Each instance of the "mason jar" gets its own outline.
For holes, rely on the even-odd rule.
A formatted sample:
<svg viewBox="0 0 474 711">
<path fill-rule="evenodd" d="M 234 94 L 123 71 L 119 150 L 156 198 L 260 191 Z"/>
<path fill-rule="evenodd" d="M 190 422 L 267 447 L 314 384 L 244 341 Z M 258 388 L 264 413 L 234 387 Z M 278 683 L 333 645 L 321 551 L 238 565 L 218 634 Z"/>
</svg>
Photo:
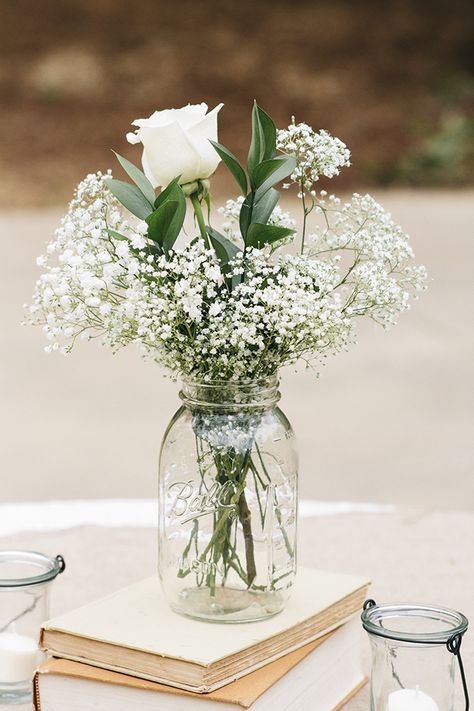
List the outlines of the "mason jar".
<svg viewBox="0 0 474 711">
<path fill-rule="evenodd" d="M 41 660 L 38 644 L 40 626 L 49 616 L 49 595 L 51 582 L 65 569 L 64 559 L 59 555 L 54 558 L 33 551 L 5 550 L 0 552 L 0 704 L 15 703 L 25 703 L 31 699 L 32 691 L 32 679 L 37 665 Z"/>
<path fill-rule="evenodd" d="M 297 460 L 294 434 L 288 420 L 279 407 L 278 376 L 248 383 L 184 381 L 180 394 L 182 404 L 168 425 L 161 448 L 159 495 L 159 571 L 163 589 L 171 606 L 176 612 L 203 620 L 225 622 L 248 622 L 272 616 L 282 610 L 290 594 L 296 571 Z"/>
<path fill-rule="evenodd" d="M 468 621 L 462 613 L 446 608 L 420 604 L 378 605 L 369 600 L 362 615 L 362 623 L 369 635 L 372 652 L 372 662 L 370 694 L 370 711 L 454 711 L 454 702 L 456 657 L 460 659 L 459 654 L 462 637 L 468 627 Z M 463 667 L 460 661 L 463 683 L 465 683 Z M 467 687 L 465 693 L 467 700 Z"/>
</svg>

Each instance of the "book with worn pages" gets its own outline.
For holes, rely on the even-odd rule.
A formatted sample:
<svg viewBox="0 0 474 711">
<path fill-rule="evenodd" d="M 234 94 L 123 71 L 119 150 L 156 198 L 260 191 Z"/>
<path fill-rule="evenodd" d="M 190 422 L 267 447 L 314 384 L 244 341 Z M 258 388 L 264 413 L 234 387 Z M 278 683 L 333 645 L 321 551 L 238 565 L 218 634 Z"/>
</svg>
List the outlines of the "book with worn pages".
<svg viewBox="0 0 474 711">
<path fill-rule="evenodd" d="M 201 693 L 213 691 L 291 652 L 337 628 L 359 612 L 366 594 L 368 583 L 366 578 L 303 568 L 299 568 L 293 593 L 284 611 L 272 618 L 251 624 L 238 624 L 231 627 L 188 619 L 172 612 L 162 594 L 158 578 L 152 577 L 45 623 L 41 633 L 41 647 L 51 655 Z"/>
<path fill-rule="evenodd" d="M 64 659 L 52 659 L 41 666 L 35 677 L 34 688 L 35 707 L 37 711 L 56 711 L 61 708 L 70 711 L 135 711 L 231 711 L 246 709 L 254 711 L 273 711 L 280 708 L 289 711 L 337 711 L 362 687 L 366 680 L 361 671 L 359 656 L 360 626 L 358 620 L 352 620 L 335 631 L 298 649 L 230 684 L 206 695 L 198 694 Z"/>
</svg>

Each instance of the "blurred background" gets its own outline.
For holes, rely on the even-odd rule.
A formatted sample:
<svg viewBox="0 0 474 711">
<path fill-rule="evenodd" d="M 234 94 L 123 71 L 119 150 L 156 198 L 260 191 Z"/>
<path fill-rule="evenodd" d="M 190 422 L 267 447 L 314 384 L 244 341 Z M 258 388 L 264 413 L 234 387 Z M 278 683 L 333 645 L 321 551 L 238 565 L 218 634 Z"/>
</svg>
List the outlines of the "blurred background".
<svg viewBox="0 0 474 711">
<path fill-rule="evenodd" d="M 0 262 L 2 390 L 0 421 L 2 435 L 0 500 L 11 501 L 75 498 L 154 497 L 159 440 L 178 402 L 178 387 L 132 350 L 114 356 L 97 345 L 83 345 L 68 359 L 44 354 L 42 332 L 19 327 L 23 303 L 29 301 L 37 271 L 34 258 L 43 250 L 75 186 L 85 173 L 113 166 L 111 147 L 138 163 L 139 151 L 124 141 L 131 121 L 161 108 L 201 102 L 226 104 L 220 115 L 220 139 L 243 159 L 249 140 L 251 103 L 255 97 L 281 127 L 288 124 L 291 116 L 339 136 L 352 149 L 353 167 L 330 184 L 331 191 L 370 190 L 411 234 L 418 260 L 426 264 L 432 280 L 428 291 L 390 334 L 369 326 L 361 329 L 359 346 L 325 365 L 319 378 L 306 371 L 283 374 L 283 406 L 294 425 L 301 446 L 301 494 L 310 499 L 415 503 L 429 507 L 474 508 L 472 382 L 472 278 L 474 251 L 474 4 L 469 0 L 375 0 L 211 1 L 166 3 L 161 0 L 0 0 L 0 95 L 1 99 L 0 216 L 3 252 Z M 222 168 L 212 181 L 216 206 L 235 191 Z M 286 207 L 297 215 L 297 200 L 286 197 Z"/>
<path fill-rule="evenodd" d="M 110 147 L 124 148 L 124 135 L 132 119 L 149 115 L 154 108 L 206 101 L 211 107 L 222 101 L 227 105 L 221 121 L 221 138 L 240 156 L 248 145 L 250 103 L 256 97 L 280 126 L 288 125 L 291 115 L 341 136 L 353 150 L 354 166 L 340 181 L 345 187 L 400 184 L 453 186 L 474 181 L 473 115 L 474 97 L 474 4 L 469 0 L 296 0 L 289 2 L 281 0 L 182 0 L 177 4 L 160 0 L 40 0 L 0 0 L 0 44 L 2 59 L 0 74 L 2 149 L 2 182 L 0 198 L 5 206 L 58 204 L 69 198 L 72 187 L 87 171 L 110 165 Z"/>
</svg>

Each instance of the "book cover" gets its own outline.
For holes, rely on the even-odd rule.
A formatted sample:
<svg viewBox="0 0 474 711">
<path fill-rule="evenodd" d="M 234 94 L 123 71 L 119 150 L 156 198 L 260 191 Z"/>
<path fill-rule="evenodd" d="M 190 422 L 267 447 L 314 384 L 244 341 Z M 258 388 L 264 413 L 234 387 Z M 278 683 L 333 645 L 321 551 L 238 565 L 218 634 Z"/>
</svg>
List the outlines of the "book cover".
<svg viewBox="0 0 474 711">
<path fill-rule="evenodd" d="M 55 656 L 68 658 L 196 691 L 207 692 L 225 684 L 321 636 L 345 622 L 360 610 L 369 583 L 366 578 L 304 568 L 300 568 L 293 593 L 285 610 L 273 618 L 250 624 L 233 625 L 231 629 L 182 617 L 172 612 L 162 594 L 158 579 L 152 577 L 45 623 L 42 630 L 41 641 L 43 648 Z"/>
<path fill-rule="evenodd" d="M 283 696 L 290 696 L 293 700 L 314 688 L 318 690 L 320 697 L 331 701 L 331 708 L 337 708 L 364 684 L 365 678 L 360 669 L 359 649 L 360 627 L 358 620 L 354 620 L 334 631 L 225 686 L 206 694 L 200 694 L 72 661 L 63 659 L 52 659 L 41 666 L 35 677 L 34 690 L 36 711 L 48 711 L 56 706 L 52 703 L 58 696 L 67 703 L 70 696 L 72 709 L 88 708 L 87 696 L 93 697 L 99 710 L 114 700 L 113 708 L 128 708 L 127 703 L 148 709 L 147 701 L 154 708 L 193 709 L 198 699 L 196 710 L 206 711 L 201 702 L 206 701 L 210 707 L 219 702 L 219 711 L 225 711 L 222 705 L 228 705 L 229 711 L 256 707 L 255 711 L 273 700 L 267 698 L 269 690 L 281 700 Z M 45 677 L 70 680 L 52 692 L 44 683 Z M 133 693 L 138 691 L 160 693 L 160 698 L 153 701 L 151 694 Z M 48 709 L 41 709 L 42 694 L 48 703 Z"/>
</svg>

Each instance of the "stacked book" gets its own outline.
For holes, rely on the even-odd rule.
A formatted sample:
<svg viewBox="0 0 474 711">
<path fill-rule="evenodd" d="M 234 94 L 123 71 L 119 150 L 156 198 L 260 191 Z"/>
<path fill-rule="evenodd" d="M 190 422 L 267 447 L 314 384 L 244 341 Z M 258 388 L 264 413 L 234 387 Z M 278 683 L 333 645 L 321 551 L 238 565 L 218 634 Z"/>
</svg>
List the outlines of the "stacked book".
<svg viewBox="0 0 474 711">
<path fill-rule="evenodd" d="M 297 711 L 311 707 L 312 711 L 332 711 L 341 707 L 365 682 L 359 659 L 360 628 L 357 617 L 367 592 L 368 581 L 364 578 L 299 568 L 295 589 L 286 609 L 277 616 L 261 622 L 234 625 L 210 624 L 181 617 L 170 611 L 163 597 L 156 576 L 44 623 L 40 642 L 50 659 L 38 669 L 34 684 L 34 698 L 36 711 L 130 711 L 134 710 L 195 711 L 207 711 L 239 711 L 239 707 L 256 711 L 265 711 L 276 708 Z"/>
</svg>

